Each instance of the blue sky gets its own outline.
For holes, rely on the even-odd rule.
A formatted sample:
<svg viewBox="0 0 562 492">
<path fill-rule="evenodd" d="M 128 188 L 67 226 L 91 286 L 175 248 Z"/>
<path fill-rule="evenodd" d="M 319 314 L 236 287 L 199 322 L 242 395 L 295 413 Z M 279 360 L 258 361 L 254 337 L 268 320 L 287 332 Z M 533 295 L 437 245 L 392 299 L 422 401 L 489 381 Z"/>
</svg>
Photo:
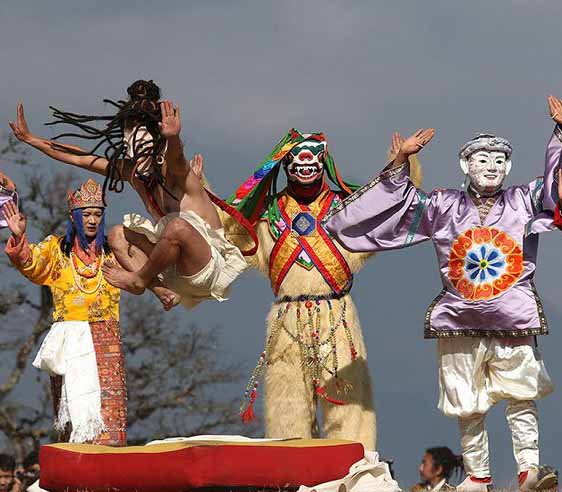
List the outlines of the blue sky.
<svg viewBox="0 0 562 492">
<path fill-rule="evenodd" d="M 0 130 L 7 130 L 18 100 L 24 100 L 32 130 L 49 137 L 52 130 L 41 125 L 49 119 L 48 105 L 85 113 L 103 111 L 102 97 L 121 98 L 128 84 L 138 78 L 153 78 L 182 109 L 183 137 L 189 152 L 203 152 L 206 158 L 206 172 L 215 190 L 224 197 L 238 185 L 290 127 L 326 132 L 336 162 L 346 178 L 365 183 L 381 169 L 393 129 L 410 132 L 424 126 L 435 126 L 438 135 L 422 154 L 426 191 L 438 187 L 459 187 L 462 180 L 456 157 L 459 146 L 479 131 L 494 132 L 511 140 L 515 148 L 510 183 L 527 182 L 542 172 L 544 148 L 553 126 L 547 114 L 546 97 L 550 92 L 562 97 L 561 3 L 557 0 L 427 1 L 235 1 L 93 2 L 4 0 L 0 7 L 0 59 L 2 86 L 0 93 Z M 424 310 L 441 287 L 431 245 L 427 244 L 406 250 L 376 255 L 357 277 L 353 293 L 362 320 L 374 382 L 381 454 L 394 458 L 399 478 L 406 484 L 417 479 L 417 464 L 425 447 L 443 443 L 459 451 L 457 423 L 437 412 L 436 342 L 423 340 Z M 264 318 L 272 299 L 267 280 L 252 272 L 238 281 L 230 302 L 218 306 L 210 303 L 182 316 L 183 321 L 222 326 L 224 356 L 241 361 L 249 373 L 263 345 Z M 556 232 L 542 237 L 536 281 L 550 322 L 551 334 L 539 340 L 546 363 L 557 388 L 562 381 L 562 320 L 559 253 L 562 235 Z M 540 403 L 543 461 L 559 465 L 558 443 L 562 440 L 562 398 L 559 391 Z M 489 424 L 493 466 L 498 482 L 510 480 L 515 471 L 502 405 L 490 413 Z M 112 197 L 111 222 L 118 223 L 123 212 L 143 209 L 136 196 L 129 192 Z M 59 165 L 43 159 L 44 167 Z"/>
</svg>

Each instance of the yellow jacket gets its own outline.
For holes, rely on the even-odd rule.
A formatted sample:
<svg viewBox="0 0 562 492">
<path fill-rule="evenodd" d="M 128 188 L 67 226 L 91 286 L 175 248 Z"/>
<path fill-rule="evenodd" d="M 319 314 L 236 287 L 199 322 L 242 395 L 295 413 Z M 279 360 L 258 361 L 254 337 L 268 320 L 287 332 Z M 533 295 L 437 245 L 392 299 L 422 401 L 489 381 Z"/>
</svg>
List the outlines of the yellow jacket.
<svg viewBox="0 0 562 492">
<path fill-rule="evenodd" d="M 6 252 L 12 262 L 24 276 L 36 284 L 49 287 L 52 293 L 54 305 L 53 321 L 84 321 L 93 322 L 113 320 L 119 321 L 119 310 L 120 290 L 106 282 L 101 271 L 101 262 L 97 261 L 90 267 L 73 253 L 67 257 L 61 250 L 62 237 L 51 235 L 37 245 L 28 243 L 27 239 L 25 235 L 17 240 L 11 236 L 6 246 Z M 110 252 L 104 259 L 114 261 L 114 256 Z"/>
</svg>

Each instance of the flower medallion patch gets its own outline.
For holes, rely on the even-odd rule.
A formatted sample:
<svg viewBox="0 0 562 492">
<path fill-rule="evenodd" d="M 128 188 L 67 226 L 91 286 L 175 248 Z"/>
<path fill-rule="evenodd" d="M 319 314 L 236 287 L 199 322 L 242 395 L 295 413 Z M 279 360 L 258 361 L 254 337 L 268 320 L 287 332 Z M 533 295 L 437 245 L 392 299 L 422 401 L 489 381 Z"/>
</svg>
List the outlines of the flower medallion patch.
<svg viewBox="0 0 562 492">
<path fill-rule="evenodd" d="M 516 283 L 523 271 L 523 255 L 521 246 L 506 233 L 498 229 L 490 227 L 477 227 L 468 230 L 458 236 L 452 245 L 449 257 L 449 279 L 458 292 L 466 299 L 473 301 L 491 299 L 503 293 Z"/>
</svg>

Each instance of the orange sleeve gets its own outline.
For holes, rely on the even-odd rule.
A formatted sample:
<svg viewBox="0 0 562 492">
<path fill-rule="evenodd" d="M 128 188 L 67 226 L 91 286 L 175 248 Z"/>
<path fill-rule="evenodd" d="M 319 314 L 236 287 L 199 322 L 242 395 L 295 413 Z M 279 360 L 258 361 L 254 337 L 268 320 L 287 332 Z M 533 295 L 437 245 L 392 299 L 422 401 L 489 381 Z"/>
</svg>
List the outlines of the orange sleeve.
<svg viewBox="0 0 562 492">
<path fill-rule="evenodd" d="M 49 236 L 39 244 L 29 244 L 25 234 L 18 240 L 12 237 L 8 241 L 6 248 L 6 253 L 14 265 L 23 275 L 34 283 L 40 285 L 50 285 L 53 281 L 51 277 L 51 272 L 60 266 L 60 240 L 55 236 Z"/>
<path fill-rule="evenodd" d="M 29 262 L 31 258 L 31 252 L 27 238 L 25 232 L 20 238 L 16 238 L 12 235 L 8 240 L 5 249 L 7 255 L 14 266 L 21 268 Z"/>
</svg>

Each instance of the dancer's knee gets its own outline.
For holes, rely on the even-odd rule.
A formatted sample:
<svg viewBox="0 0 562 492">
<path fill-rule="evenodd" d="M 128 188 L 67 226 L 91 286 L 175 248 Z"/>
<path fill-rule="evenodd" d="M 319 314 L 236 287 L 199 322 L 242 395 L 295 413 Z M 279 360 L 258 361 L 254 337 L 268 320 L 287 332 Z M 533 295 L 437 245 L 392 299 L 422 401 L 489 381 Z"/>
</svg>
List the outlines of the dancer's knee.
<svg viewBox="0 0 562 492">
<path fill-rule="evenodd" d="M 173 219 L 167 224 L 163 233 L 163 237 L 173 242 L 180 242 L 187 241 L 192 238 L 197 231 L 193 226 L 184 220 L 179 218 Z"/>
</svg>

